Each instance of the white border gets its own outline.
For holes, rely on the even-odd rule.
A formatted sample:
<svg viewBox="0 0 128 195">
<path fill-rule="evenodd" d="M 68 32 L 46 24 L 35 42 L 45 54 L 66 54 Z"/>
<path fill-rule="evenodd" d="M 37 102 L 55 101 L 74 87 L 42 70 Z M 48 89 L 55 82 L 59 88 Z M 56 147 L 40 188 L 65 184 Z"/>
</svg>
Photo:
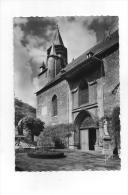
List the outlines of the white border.
<svg viewBox="0 0 128 195">
<path fill-rule="evenodd" d="M 11 194 L 15 195 L 42 194 L 49 195 L 53 194 L 57 195 L 64 194 L 81 194 L 85 195 L 98 194 L 110 194 L 122 195 L 128 194 L 128 143 L 128 126 L 127 122 L 128 110 L 128 70 L 128 53 L 127 55 L 128 47 L 128 29 L 127 20 L 128 16 L 127 11 L 128 5 L 127 1 L 91 1 L 72 1 L 74 0 L 66 1 L 50 1 L 52 0 L 42 1 L 12 1 L 2 0 L 0 8 L 0 21 L 1 25 L 0 32 L 1 43 L 0 58 L 0 131 L 0 190 L 1 194 L 6 195 Z M 17 173 L 14 170 L 14 131 L 13 127 L 14 121 L 13 92 L 13 43 L 12 34 L 13 36 L 12 27 L 13 23 L 12 22 L 13 17 L 24 16 L 71 16 L 74 15 L 79 15 L 83 16 L 94 15 L 119 15 L 120 37 L 120 59 L 121 99 L 121 126 L 122 156 L 121 154 L 122 162 L 122 167 L 121 171 L 98 171 L 93 172 L 89 171 L 79 172 L 53 172 L 31 173 L 27 172 Z"/>
</svg>

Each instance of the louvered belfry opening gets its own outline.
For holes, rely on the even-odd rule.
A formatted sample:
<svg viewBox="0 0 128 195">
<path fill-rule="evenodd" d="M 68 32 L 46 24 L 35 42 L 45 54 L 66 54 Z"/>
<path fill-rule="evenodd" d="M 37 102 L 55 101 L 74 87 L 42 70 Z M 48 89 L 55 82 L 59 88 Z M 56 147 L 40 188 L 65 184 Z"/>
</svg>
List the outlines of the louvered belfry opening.
<svg viewBox="0 0 128 195">
<path fill-rule="evenodd" d="M 52 99 L 52 116 L 56 116 L 58 111 L 57 110 L 57 96 L 55 94 Z"/>
<path fill-rule="evenodd" d="M 82 80 L 80 83 L 79 88 L 79 106 L 83 104 L 85 104 L 89 102 L 89 95 L 88 84 L 86 80 Z"/>
</svg>

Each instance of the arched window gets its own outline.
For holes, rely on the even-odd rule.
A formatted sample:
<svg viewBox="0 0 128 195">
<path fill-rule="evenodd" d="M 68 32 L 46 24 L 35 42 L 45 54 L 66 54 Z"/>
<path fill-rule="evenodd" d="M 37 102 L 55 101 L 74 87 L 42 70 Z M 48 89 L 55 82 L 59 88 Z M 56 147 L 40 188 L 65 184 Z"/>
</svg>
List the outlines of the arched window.
<svg viewBox="0 0 128 195">
<path fill-rule="evenodd" d="M 85 104 L 89 102 L 89 96 L 88 83 L 84 80 L 83 79 L 80 83 L 79 88 L 79 105 Z"/>
<path fill-rule="evenodd" d="M 57 114 L 57 96 L 55 94 L 52 99 L 52 116 L 56 116 Z"/>
</svg>

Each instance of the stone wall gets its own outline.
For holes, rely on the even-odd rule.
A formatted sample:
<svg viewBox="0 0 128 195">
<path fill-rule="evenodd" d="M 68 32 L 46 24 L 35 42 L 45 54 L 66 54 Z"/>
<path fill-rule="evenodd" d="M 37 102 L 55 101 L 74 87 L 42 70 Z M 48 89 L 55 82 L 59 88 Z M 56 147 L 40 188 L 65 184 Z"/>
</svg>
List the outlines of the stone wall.
<svg viewBox="0 0 128 195">
<path fill-rule="evenodd" d="M 65 80 L 64 80 L 49 89 L 41 94 L 37 96 L 37 117 L 38 117 L 45 122 L 46 125 L 52 125 L 64 123 L 70 123 L 72 120 L 71 111 L 71 107 L 70 92 L 68 82 Z M 52 98 L 55 94 L 57 96 L 57 100 L 58 112 L 57 116 L 52 116 Z"/>
<path fill-rule="evenodd" d="M 90 105 L 93 104 L 98 103 L 98 98 L 97 100 L 98 94 L 98 85 L 100 85 L 101 73 L 100 74 L 101 70 L 98 66 L 96 70 L 93 70 L 87 73 L 82 76 L 82 75 L 78 77 L 75 77 L 77 78 L 72 80 L 70 79 L 69 83 L 72 94 L 72 108 L 74 109 L 79 108 L 79 87 L 81 80 L 85 79 L 88 83 L 89 96 L 89 100 L 87 104 L 86 102 L 86 105 Z"/>
<path fill-rule="evenodd" d="M 45 72 L 38 76 L 38 79 L 39 89 L 43 88 L 47 83 L 48 81 L 48 71 L 45 71 Z"/>
<path fill-rule="evenodd" d="M 119 52 L 118 50 L 113 53 L 110 54 L 110 55 L 103 59 L 104 63 L 104 67 L 105 75 L 103 79 L 104 97 L 104 114 L 108 116 L 109 115 L 111 114 L 113 109 L 115 106 L 119 106 L 120 102 L 119 93 L 119 87 L 113 94 L 113 91 L 115 88 L 119 83 Z"/>
</svg>

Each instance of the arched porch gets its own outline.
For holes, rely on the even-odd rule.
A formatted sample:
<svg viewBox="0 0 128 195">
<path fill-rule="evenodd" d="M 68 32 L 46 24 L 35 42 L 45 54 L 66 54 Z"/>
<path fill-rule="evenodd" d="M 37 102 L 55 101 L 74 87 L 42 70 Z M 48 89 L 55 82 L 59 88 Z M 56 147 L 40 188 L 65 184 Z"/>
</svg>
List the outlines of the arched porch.
<svg viewBox="0 0 128 195">
<path fill-rule="evenodd" d="M 97 123 L 93 116 L 87 111 L 85 110 L 83 110 L 79 112 L 75 119 L 74 124 L 75 128 L 74 137 L 74 144 L 77 148 L 82 150 L 84 151 L 91 150 L 95 150 L 95 146 L 97 143 L 98 135 L 99 131 L 97 125 Z"/>
</svg>

